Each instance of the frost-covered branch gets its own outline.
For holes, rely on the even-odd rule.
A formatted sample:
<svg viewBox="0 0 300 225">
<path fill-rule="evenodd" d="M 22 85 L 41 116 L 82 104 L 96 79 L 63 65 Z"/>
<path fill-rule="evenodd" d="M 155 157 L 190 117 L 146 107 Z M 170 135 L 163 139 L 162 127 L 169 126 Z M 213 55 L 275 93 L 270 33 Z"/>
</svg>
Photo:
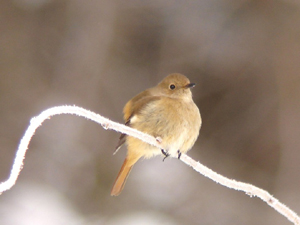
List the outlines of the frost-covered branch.
<svg viewBox="0 0 300 225">
<path fill-rule="evenodd" d="M 23 166 L 23 161 L 31 139 L 39 126 L 41 126 L 44 121 L 52 116 L 62 114 L 71 114 L 84 117 L 100 124 L 105 129 L 109 129 L 130 135 L 150 144 L 159 148 L 160 148 L 159 140 L 149 135 L 136 130 L 124 125 L 117 123 L 88 110 L 75 106 L 58 106 L 56 107 L 50 108 L 44 111 L 38 116 L 31 119 L 30 124 L 20 142 L 16 154 L 9 178 L 5 181 L 0 183 L 0 193 L 8 190 L 15 184 L 18 177 Z M 300 225 L 300 219 L 298 215 L 267 192 L 250 184 L 244 183 L 229 179 L 220 175 L 184 154 L 183 153 L 180 159 L 195 170 L 205 176 L 222 185 L 232 189 L 244 192 L 251 197 L 258 197 L 264 201 L 289 220 L 296 225 Z"/>
</svg>

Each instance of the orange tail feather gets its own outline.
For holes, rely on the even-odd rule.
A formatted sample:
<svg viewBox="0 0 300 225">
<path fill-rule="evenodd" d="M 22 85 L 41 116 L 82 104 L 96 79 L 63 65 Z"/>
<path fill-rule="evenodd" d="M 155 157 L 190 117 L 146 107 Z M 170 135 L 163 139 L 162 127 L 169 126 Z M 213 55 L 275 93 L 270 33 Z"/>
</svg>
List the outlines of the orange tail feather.
<svg viewBox="0 0 300 225">
<path fill-rule="evenodd" d="M 129 167 L 129 161 L 126 157 L 124 161 L 124 162 L 118 175 L 116 179 L 112 189 L 111 191 L 111 195 L 114 196 L 118 196 L 121 192 L 123 189 L 129 174 L 133 166 L 134 165 L 130 165 Z"/>
</svg>

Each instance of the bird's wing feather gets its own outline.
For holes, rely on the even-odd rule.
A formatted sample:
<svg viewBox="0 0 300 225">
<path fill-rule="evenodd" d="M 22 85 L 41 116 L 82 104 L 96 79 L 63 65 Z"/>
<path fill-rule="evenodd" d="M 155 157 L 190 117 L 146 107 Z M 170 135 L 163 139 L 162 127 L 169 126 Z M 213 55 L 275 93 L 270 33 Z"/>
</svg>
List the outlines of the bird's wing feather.
<svg viewBox="0 0 300 225">
<path fill-rule="evenodd" d="M 129 110 L 125 108 L 128 107 L 132 106 L 132 100 L 127 103 L 124 108 L 124 119 L 126 119 L 126 121 L 125 125 L 127 126 L 131 126 L 131 118 L 136 115 L 139 114 L 140 110 L 141 110 L 148 104 L 154 101 L 156 101 L 160 99 L 162 97 L 156 96 L 150 96 L 138 97 L 139 95 L 135 96 L 139 98 L 133 98 L 135 103 L 135 107 L 130 110 L 130 112 L 126 112 Z M 126 141 L 127 134 L 121 134 L 119 138 L 119 141 L 117 145 L 113 154 L 116 154 L 122 146 Z M 129 116 L 125 114 L 128 114 L 131 113 Z"/>
</svg>

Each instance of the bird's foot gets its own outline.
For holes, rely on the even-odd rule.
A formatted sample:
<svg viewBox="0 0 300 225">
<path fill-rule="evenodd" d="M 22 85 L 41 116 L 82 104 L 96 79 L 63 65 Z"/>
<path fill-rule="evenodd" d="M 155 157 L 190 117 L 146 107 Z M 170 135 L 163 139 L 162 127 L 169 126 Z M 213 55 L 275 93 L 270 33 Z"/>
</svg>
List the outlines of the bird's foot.
<svg viewBox="0 0 300 225">
<path fill-rule="evenodd" d="M 171 155 L 166 151 L 163 149 L 161 149 L 162 154 L 166 157 L 163 158 L 163 161 L 168 157 Z"/>
<path fill-rule="evenodd" d="M 180 150 L 177 151 L 178 155 L 178 158 L 179 160 L 182 154 L 180 151 Z"/>
</svg>

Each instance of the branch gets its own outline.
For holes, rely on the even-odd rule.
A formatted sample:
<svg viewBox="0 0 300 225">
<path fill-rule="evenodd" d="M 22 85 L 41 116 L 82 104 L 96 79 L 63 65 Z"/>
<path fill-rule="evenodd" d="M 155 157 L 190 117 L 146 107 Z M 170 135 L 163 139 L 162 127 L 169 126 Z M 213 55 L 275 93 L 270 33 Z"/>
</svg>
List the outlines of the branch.
<svg viewBox="0 0 300 225">
<path fill-rule="evenodd" d="M 117 123 L 88 110 L 74 106 L 59 106 L 50 108 L 44 111 L 38 116 L 31 119 L 30 124 L 20 142 L 16 154 L 9 178 L 5 181 L 0 183 L 0 194 L 3 192 L 8 190 L 15 185 L 17 179 L 23 166 L 23 161 L 31 139 L 33 136 L 37 128 L 41 126 L 44 121 L 52 116 L 62 114 L 71 114 L 84 117 L 100 124 L 105 129 L 109 129 L 129 135 L 139 139 L 158 148 L 162 148 L 159 143 L 154 137 L 124 125 Z M 267 192 L 250 184 L 244 183 L 229 179 L 220 175 L 184 154 L 181 155 L 180 160 L 198 172 L 219 184 L 232 189 L 244 192 L 251 197 L 258 197 L 268 204 L 294 224 L 300 225 L 300 219 L 297 214 Z"/>
<path fill-rule="evenodd" d="M 251 197 L 258 197 L 272 207 L 277 211 L 284 216 L 290 221 L 296 225 L 300 225 L 300 219 L 298 215 L 293 211 L 285 205 L 275 198 L 268 192 L 253 185 L 233 180 L 234 179 L 229 179 L 215 172 L 198 162 L 197 162 L 185 154 L 181 156 L 180 160 L 193 168 L 193 169 L 217 183 L 234 190 L 240 191 L 244 192 Z"/>
</svg>

